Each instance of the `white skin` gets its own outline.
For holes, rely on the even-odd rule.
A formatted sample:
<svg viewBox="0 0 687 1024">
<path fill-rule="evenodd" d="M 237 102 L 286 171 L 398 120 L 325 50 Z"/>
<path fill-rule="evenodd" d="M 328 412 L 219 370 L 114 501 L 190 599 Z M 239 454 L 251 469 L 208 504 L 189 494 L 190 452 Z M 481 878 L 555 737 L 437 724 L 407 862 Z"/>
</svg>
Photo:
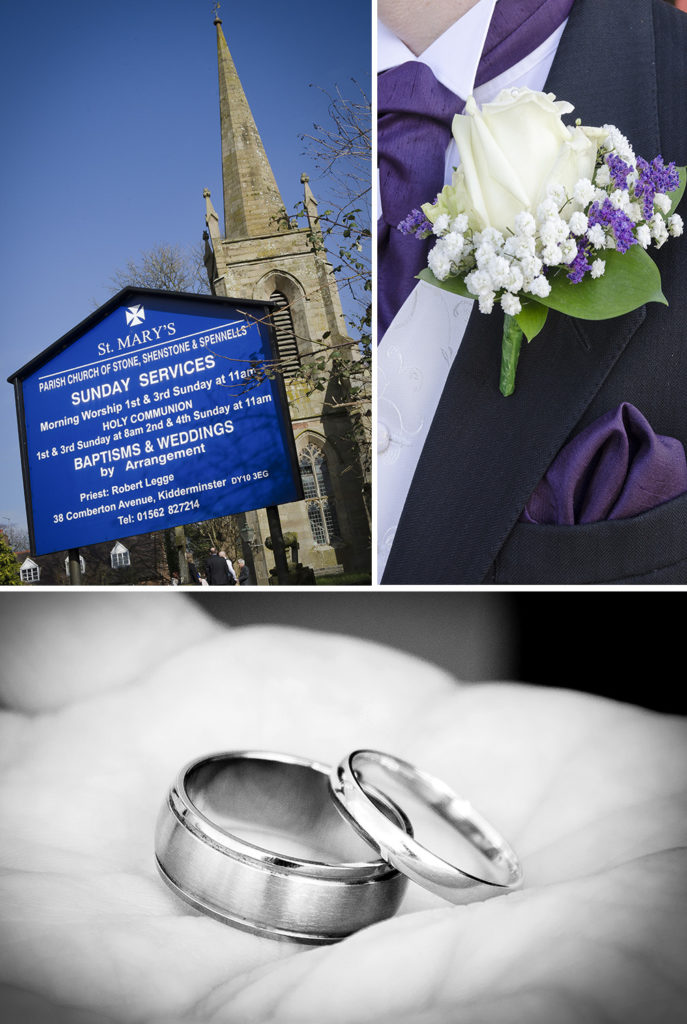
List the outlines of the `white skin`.
<svg viewBox="0 0 687 1024">
<path fill-rule="evenodd" d="M 181 1020 L 234 1024 L 575 1024 L 640 1024 L 677 1021 L 685 1001 L 685 788 L 687 749 L 685 721 L 575 692 L 508 684 L 461 685 L 433 666 L 387 648 L 344 637 L 263 625 L 235 630 L 216 623 L 180 593 L 155 595 L 20 595 L 3 603 L 0 625 L 5 710 L 0 716 L 0 875 L 2 1020 L 44 1024 L 173 1024 Z M 450 907 L 411 884 L 401 914 L 332 946 L 313 948 L 257 937 L 198 914 L 176 899 L 155 875 L 152 852 L 153 823 L 166 790 L 182 763 L 205 753 L 246 747 L 287 751 L 330 763 L 360 745 L 391 751 L 444 778 L 502 831 L 522 857 L 526 880 L 523 891 L 469 906 Z"/>
<path fill-rule="evenodd" d="M 415 55 L 419 55 L 446 30 L 476 4 L 479 0 L 378 0 L 378 16 L 409 48 Z"/>
</svg>

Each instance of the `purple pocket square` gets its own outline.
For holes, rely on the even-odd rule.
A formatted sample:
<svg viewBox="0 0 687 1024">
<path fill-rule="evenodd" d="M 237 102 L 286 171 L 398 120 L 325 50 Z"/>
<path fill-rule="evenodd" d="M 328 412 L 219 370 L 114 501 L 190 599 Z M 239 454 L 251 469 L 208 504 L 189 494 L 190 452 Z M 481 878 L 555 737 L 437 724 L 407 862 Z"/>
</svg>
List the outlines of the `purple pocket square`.
<svg viewBox="0 0 687 1024">
<path fill-rule="evenodd" d="M 560 451 L 529 499 L 520 518 L 521 522 L 544 524 L 573 525 L 628 518 L 647 511 L 682 494 L 687 491 L 687 462 L 683 445 L 677 439 L 656 434 L 644 416 L 630 403 L 622 403 L 617 409 L 602 416 L 587 427 Z"/>
</svg>

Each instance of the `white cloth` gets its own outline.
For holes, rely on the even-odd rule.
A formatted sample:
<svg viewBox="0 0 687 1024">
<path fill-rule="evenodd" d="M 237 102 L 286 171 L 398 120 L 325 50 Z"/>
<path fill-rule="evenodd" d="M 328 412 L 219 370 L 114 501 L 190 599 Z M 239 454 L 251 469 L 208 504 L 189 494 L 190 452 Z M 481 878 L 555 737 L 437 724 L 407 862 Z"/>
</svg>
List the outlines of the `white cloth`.
<svg viewBox="0 0 687 1024">
<path fill-rule="evenodd" d="M 453 360 L 459 348 L 474 302 L 419 282 L 397 314 L 378 347 L 376 367 L 376 466 L 377 579 L 382 575 L 414 473 Z M 378 23 L 378 71 L 385 70 L 405 61 L 418 59 L 429 66 L 437 78 L 460 96 L 467 96 L 476 72 L 495 0 L 481 0 L 417 58 L 384 24 Z M 542 91 L 566 23 L 512 69 L 473 90 L 479 104 L 492 101 L 502 88 L 523 86 Z M 453 169 L 460 162 L 457 149 L 453 140 L 447 150 L 445 182 L 450 183 Z"/>
</svg>

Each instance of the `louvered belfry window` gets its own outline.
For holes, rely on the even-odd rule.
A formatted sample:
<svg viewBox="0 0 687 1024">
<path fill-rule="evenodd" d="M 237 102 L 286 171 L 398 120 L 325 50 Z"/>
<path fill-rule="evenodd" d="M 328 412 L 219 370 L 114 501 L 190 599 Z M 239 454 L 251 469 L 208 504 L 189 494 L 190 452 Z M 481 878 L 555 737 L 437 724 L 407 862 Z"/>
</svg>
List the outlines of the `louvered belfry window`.
<svg viewBox="0 0 687 1024">
<path fill-rule="evenodd" d="M 277 290 L 270 295 L 270 301 L 278 303 L 278 307 L 272 311 L 272 319 L 274 324 L 277 344 L 277 348 L 284 379 L 293 378 L 297 373 L 300 366 L 300 359 L 290 306 L 285 295 Z"/>
</svg>

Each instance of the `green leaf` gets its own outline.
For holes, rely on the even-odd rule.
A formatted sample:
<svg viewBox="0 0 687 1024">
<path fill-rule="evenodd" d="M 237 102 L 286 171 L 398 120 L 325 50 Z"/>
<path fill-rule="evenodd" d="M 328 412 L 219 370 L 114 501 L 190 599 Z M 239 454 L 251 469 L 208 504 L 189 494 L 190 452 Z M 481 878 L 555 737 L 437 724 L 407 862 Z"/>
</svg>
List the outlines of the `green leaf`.
<svg viewBox="0 0 687 1024">
<path fill-rule="evenodd" d="M 678 168 L 680 179 L 680 183 L 677 189 L 670 193 L 669 193 L 671 200 L 671 207 L 668 216 L 674 213 L 684 193 L 687 182 L 687 168 L 683 167 Z"/>
<path fill-rule="evenodd" d="M 454 294 L 458 294 L 474 300 L 477 297 L 467 289 L 462 279 L 454 276 L 442 281 L 435 277 L 435 276 L 429 268 L 425 268 L 416 276 L 421 280 L 450 292 Z"/>
<path fill-rule="evenodd" d="M 635 244 L 623 255 L 614 250 L 604 250 L 601 255 L 606 264 L 605 274 L 595 280 L 588 276 L 580 283 L 574 284 L 568 279 L 564 270 L 560 270 L 550 279 L 551 291 L 546 298 L 536 297 L 537 302 L 571 316 L 588 320 L 603 320 L 622 315 L 652 301 L 668 304 L 661 290 L 660 274 L 654 261 L 640 245 Z"/>
<path fill-rule="evenodd" d="M 514 317 L 528 342 L 532 341 L 542 329 L 544 327 L 548 314 L 548 308 L 537 301 L 530 299 L 523 299 L 521 311 Z"/>
</svg>

